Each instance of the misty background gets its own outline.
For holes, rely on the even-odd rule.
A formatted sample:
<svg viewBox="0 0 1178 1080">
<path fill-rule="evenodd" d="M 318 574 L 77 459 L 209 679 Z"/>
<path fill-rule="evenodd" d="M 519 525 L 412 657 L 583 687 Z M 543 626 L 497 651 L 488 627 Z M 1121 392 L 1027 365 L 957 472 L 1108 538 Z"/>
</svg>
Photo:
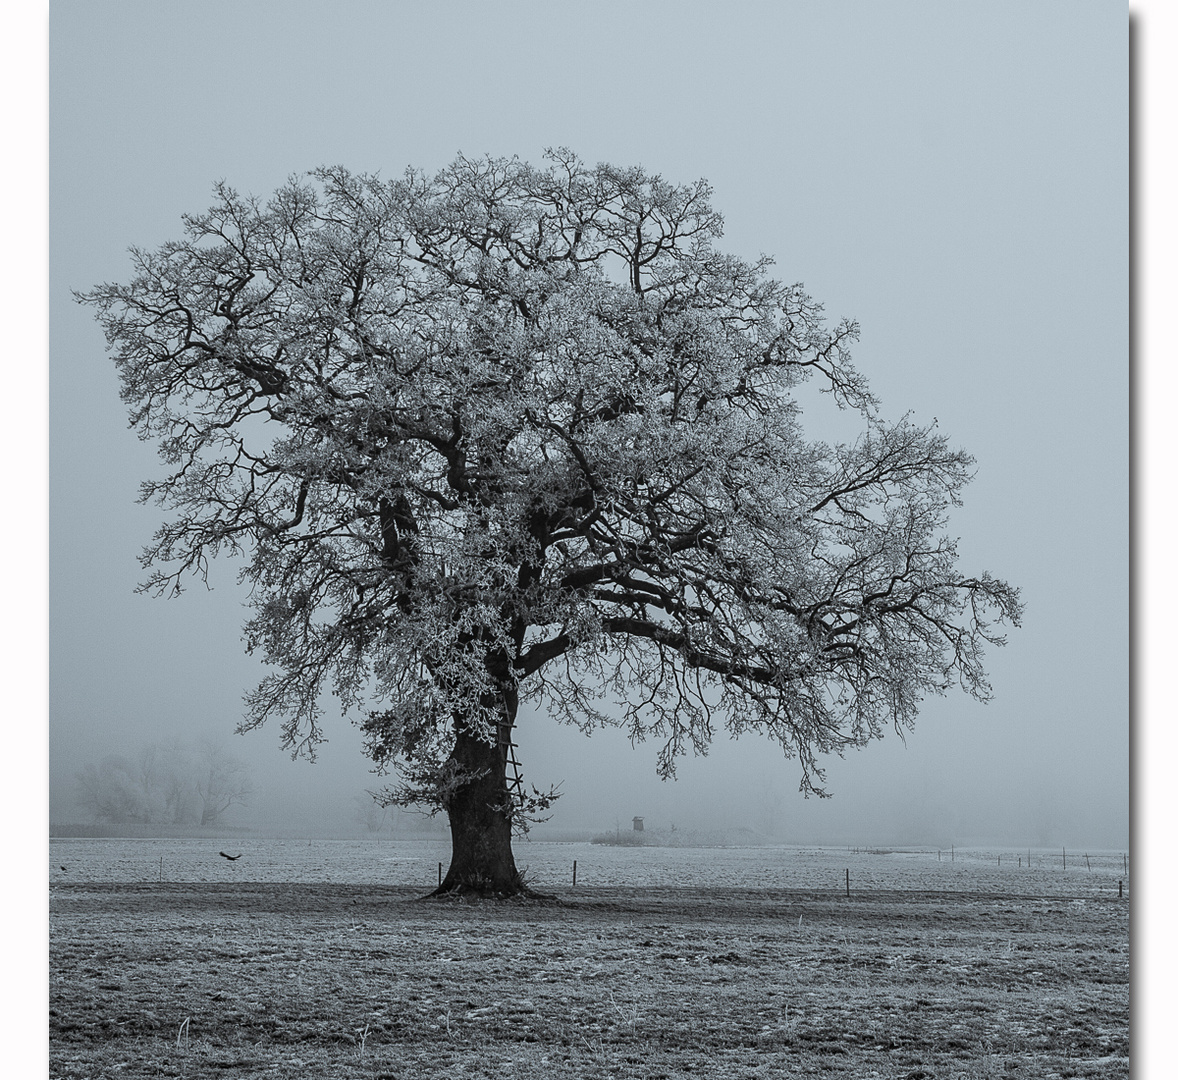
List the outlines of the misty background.
<svg viewBox="0 0 1178 1080">
<path fill-rule="evenodd" d="M 926 701 L 915 732 L 827 762 L 828 801 L 801 798 L 798 767 L 763 739 L 718 737 L 708 758 L 683 760 L 674 784 L 654 777 L 655 744 L 632 746 L 618 730 L 585 735 L 521 711 L 518 750 L 527 783 L 563 787 L 548 830 L 602 832 L 641 814 L 650 829 L 748 827 L 773 840 L 826 843 L 1125 847 L 1129 832 L 1129 327 L 1127 19 L 1123 4 L 778 3 L 417 4 L 263 0 L 174 4 L 59 0 L 50 11 L 50 822 L 84 821 L 75 776 L 112 754 L 134 758 L 148 743 L 213 741 L 249 765 L 255 791 L 226 821 L 269 831 L 355 833 L 357 797 L 377 786 L 349 718 L 329 715 L 318 762 L 290 761 L 274 727 L 236 737 L 242 696 L 264 673 L 241 649 L 244 596 L 228 559 L 176 601 L 136 595 L 139 553 L 159 522 L 158 509 L 136 505 L 139 481 L 161 471 L 153 449 L 129 433 L 113 367 L 92 312 L 73 303 L 70 291 L 130 277 L 129 245 L 153 248 L 181 234 L 181 214 L 206 209 L 216 179 L 265 198 L 290 175 L 325 163 L 397 177 L 409 164 L 433 171 L 461 152 L 539 159 L 546 146 L 567 145 L 589 163 L 641 164 L 678 184 L 706 176 L 727 225 L 722 247 L 747 258 L 774 255 L 779 279 L 803 282 L 833 320 L 849 315 L 863 327 L 855 358 L 891 419 L 911 410 L 977 457 L 977 477 L 951 521 L 965 573 L 988 570 L 1022 588 L 1027 619 L 987 661 L 996 699 L 984 707 L 961 695 Z"/>
</svg>

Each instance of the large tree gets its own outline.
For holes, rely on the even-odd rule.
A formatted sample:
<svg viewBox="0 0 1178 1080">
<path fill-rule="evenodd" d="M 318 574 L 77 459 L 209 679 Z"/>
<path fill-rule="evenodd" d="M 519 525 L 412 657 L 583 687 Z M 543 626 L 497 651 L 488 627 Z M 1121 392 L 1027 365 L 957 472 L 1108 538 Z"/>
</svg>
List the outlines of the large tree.
<svg viewBox="0 0 1178 1080">
<path fill-rule="evenodd" d="M 537 168 L 516 159 L 457 160 L 433 177 L 412 170 L 397 181 L 327 167 L 290 181 L 265 203 L 220 184 L 209 212 L 184 218 L 185 239 L 133 253 L 135 277 L 89 291 L 114 353 L 134 429 L 157 444 L 169 470 L 142 492 L 171 512 L 144 554 L 148 590 L 174 594 L 219 551 L 242 556 L 253 608 L 246 639 L 274 670 L 248 697 L 247 729 L 278 715 L 288 750 L 314 753 L 326 690 L 360 713 L 371 759 L 400 776 L 396 798 L 446 809 L 454 855 L 440 890 L 511 894 L 525 889 L 511 855 L 512 826 L 552 798 L 516 783 L 512 734 L 521 700 L 586 730 L 611 723 L 662 742 L 657 769 L 668 777 L 687 748 L 704 751 L 717 729 L 763 732 L 800 763 L 801 788 L 821 793 L 820 757 L 912 726 L 922 696 L 958 685 L 978 699 L 989 696 L 982 646 L 1000 643 L 994 625 L 1020 619 L 1018 591 L 996 578 L 960 573 L 945 517 L 971 475 L 972 460 L 929 425 L 886 421 L 847 352 L 858 331 L 849 320 L 830 327 L 804 289 L 771 280 L 765 257 L 753 264 L 715 249 L 722 225 L 705 181 L 679 187 L 637 168 L 589 167 L 562 149 Z M 802 433 L 800 387 L 810 380 L 834 406 L 860 414 L 860 436 L 830 445 Z"/>
</svg>

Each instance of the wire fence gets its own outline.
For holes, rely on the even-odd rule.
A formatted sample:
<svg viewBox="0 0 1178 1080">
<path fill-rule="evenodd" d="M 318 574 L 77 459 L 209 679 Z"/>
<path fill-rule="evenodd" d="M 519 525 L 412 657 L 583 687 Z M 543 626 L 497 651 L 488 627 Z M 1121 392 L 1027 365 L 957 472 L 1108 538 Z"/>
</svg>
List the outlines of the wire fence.
<svg viewBox="0 0 1178 1080">
<path fill-rule="evenodd" d="M 821 847 L 777 846 L 709 848 L 607 847 L 585 843 L 534 842 L 517 845 L 516 863 L 533 887 L 550 891 L 606 889 L 716 889 L 807 890 L 846 894 L 880 891 L 1115 897 L 1127 895 L 1131 862 L 1128 852 L 1057 849 Z M 436 887 L 440 868 L 449 864 L 449 843 L 441 841 L 279 840 L 244 836 L 235 841 L 203 839 L 55 839 L 50 841 L 50 885 L 67 882 L 354 885 L 375 884 L 427 890 Z"/>
<path fill-rule="evenodd" d="M 958 848 L 951 846 L 943 849 L 912 848 L 852 847 L 848 849 L 854 855 L 935 857 L 937 861 L 963 864 L 992 863 L 997 867 L 1037 869 L 1057 869 L 1061 871 L 1083 871 L 1110 874 L 1129 875 L 1130 859 L 1127 851 L 1118 851 L 1057 848 Z"/>
</svg>

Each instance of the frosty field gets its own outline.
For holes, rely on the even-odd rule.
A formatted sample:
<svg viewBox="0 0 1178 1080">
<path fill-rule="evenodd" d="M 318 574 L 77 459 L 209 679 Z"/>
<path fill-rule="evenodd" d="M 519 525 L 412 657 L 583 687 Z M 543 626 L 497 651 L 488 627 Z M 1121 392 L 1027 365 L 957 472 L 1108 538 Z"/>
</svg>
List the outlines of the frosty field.
<svg viewBox="0 0 1178 1080">
<path fill-rule="evenodd" d="M 1128 1077 L 1129 882 L 1119 853 L 1069 853 L 1066 871 L 1059 853 L 996 852 L 852 852 L 836 848 L 616 848 L 585 844 L 519 843 L 516 860 L 545 901 L 473 902 L 423 900 L 449 850 L 442 842 L 271 840 L 249 837 L 242 840 L 52 840 L 50 846 L 50 1077 L 105 1077 L 605 1078 L 826 1076 L 851 1078 Z"/>
</svg>

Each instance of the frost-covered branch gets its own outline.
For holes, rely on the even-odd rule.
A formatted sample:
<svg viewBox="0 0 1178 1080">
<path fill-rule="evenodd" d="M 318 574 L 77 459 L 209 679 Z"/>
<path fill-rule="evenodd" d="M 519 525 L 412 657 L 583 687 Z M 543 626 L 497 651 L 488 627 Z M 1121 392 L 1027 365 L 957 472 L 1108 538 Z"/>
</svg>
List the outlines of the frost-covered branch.
<svg viewBox="0 0 1178 1080">
<path fill-rule="evenodd" d="M 538 168 L 515 159 L 460 159 L 433 177 L 412 170 L 394 181 L 329 167 L 290 181 L 265 203 L 218 184 L 210 211 L 185 218 L 185 238 L 133 255 L 134 277 L 83 294 L 105 327 L 135 431 L 158 445 L 166 471 L 143 490 L 168 515 L 144 555 L 148 588 L 173 593 L 221 552 L 241 557 L 253 609 L 245 637 L 271 671 L 248 700 L 247 727 L 279 716 L 289 750 L 314 751 L 324 690 L 363 714 L 368 750 L 379 767 L 399 767 L 409 790 L 436 802 L 474 782 L 454 756 L 457 735 L 499 745 L 521 700 L 544 701 L 554 716 L 584 727 L 620 722 L 634 737 L 662 739 L 661 771 L 669 776 L 679 753 L 705 749 L 717 728 L 764 731 L 801 764 L 803 788 L 819 790 L 819 757 L 912 725 L 922 697 L 956 684 L 979 699 L 989 695 L 982 654 L 1022 612 L 1017 590 L 986 574 L 962 574 L 945 528 L 974 464 L 931 425 L 886 421 L 849 353 L 860 329 L 849 319 L 830 326 L 803 288 L 773 281 L 768 258 L 749 262 L 717 250 L 722 224 L 705 182 L 676 186 L 639 168 L 590 167 L 562 148 Z M 807 380 L 863 419 L 861 437 L 832 447 L 806 437 L 798 389 Z"/>
</svg>

